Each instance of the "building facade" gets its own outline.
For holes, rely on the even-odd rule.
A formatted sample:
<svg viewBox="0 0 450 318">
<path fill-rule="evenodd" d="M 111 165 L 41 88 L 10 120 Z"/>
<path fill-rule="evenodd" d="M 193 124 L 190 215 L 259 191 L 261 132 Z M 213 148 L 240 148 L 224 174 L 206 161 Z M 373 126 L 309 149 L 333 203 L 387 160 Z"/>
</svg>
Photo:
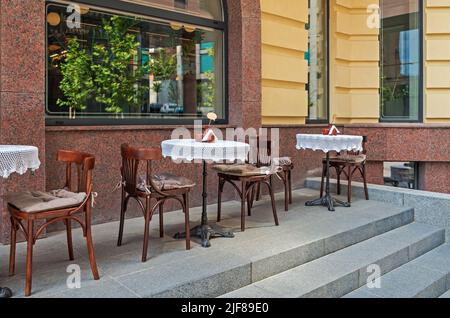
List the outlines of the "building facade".
<svg viewBox="0 0 450 318">
<path fill-rule="evenodd" d="M 17 176 L 0 183 L 1 193 L 26 189 L 51 189 L 59 187 L 64 173 L 55 163 L 56 151 L 62 148 L 86 151 L 97 156 L 94 183 L 99 196 L 96 201 L 94 221 L 98 223 L 115 220 L 119 217 L 120 193 L 112 191 L 120 179 L 120 144 L 127 143 L 143 146 L 159 146 L 162 140 L 170 138 L 173 129 L 181 125 L 191 129 L 194 120 L 203 118 L 208 111 L 215 111 L 219 116 L 218 127 L 279 128 L 281 143 L 280 155 L 292 156 L 295 166 L 294 181 L 295 187 L 302 187 L 306 177 L 320 175 L 322 153 L 300 152 L 295 149 L 295 134 L 300 133 L 318 133 L 333 119 L 345 134 L 368 135 L 368 182 L 450 193 L 450 71 L 450 1 L 444 0 L 178 0 L 82 0 L 76 1 L 12 0 L 0 2 L 0 136 L 2 144 L 29 144 L 39 147 L 42 165 L 35 175 Z M 155 168 L 185 175 L 200 184 L 201 168 L 194 165 L 177 165 L 165 159 Z M 8 242 L 9 217 L 3 212 L 0 225 L 1 241 Z M 195 192 L 191 201 L 195 207 L 201 204 L 200 192 Z M 213 176 L 209 180 L 210 189 L 217 189 L 217 180 Z M 126 66 L 118 65 L 112 56 L 122 56 Z M 134 206 L 130 216 L 139 216 Z M 235 198 L 230 190 L 227 199 Z M 211 191 L 211 203 L 216 194 Z M 166 206 L 167 211 L 178 207 Z"/>
</svg>

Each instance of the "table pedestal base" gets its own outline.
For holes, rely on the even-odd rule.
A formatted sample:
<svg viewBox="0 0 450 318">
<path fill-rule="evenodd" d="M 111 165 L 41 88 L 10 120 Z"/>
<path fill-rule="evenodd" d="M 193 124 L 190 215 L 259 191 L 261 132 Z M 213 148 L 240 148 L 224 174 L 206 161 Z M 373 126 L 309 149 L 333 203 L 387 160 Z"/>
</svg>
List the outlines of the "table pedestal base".
<svg viewBox="0 0 450 318">
<path fill-rule="evenodd" d="M 202 247 L 207 248 L 211 247 L 210 240 L 215 237 L 233 238 L 235 237 L 233 232 L 231 229 L 227 229 L 215 224 L 213 225 L 200 225 L 195 227 L 191 229 L 190 234 L 191 238 L 194 237 L 200 238 Z M 186 233 L 178 233 L 173 237 L 176 239 L 182 239 L 186 237 Z"/>
<path fill-rule="evenodd" d="M 305 205 L 308 206 L 323 206 L 328 207 L 329 212 L 330 211 L 335 211 L 334 207 L 337 206 L 350 207 L 350 204 L 337 199 L 332 197 L 329 193 L 323 197 L 315 200 L 306 202 Z"/>
<path fill-rule="evenodd" d="M 12 292 L 9 288 L 5 287 L 4 288 L 0 287 L 0 299 L 4 298 L 8 298 L 12 297 Z"/>
</svg>

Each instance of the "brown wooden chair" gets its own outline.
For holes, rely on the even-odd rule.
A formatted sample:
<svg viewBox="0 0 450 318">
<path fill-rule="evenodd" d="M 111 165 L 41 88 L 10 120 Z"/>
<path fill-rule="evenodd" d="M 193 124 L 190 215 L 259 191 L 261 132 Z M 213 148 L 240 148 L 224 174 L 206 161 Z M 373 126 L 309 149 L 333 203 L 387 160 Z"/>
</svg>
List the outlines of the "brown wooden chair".
<svg viewBox="0 0 450 318">
<path fill-rule="evenodd" d="M 218 173 L 219 180 L 218 191 L 218 207 L 217 222 L 221 222 L 221 202 L 224 186 L 227 182 L 232 185 L 239 195 L 241 200 L 241 231 L 245 231 L 245 217 L 246 203 L 248 216 L 251 216 L 251 211 L 257 189 L 263 184 L 267 186 L 271 200 L 273 216 L 276 226 L 279 225 L 272 183 L 272 176 L 279 171 L 270 166 L 266 166 L 262 164 L 271 161 L 261 154 L 267 153 L 270 158 L 270 141 L 267 141 L 267 147 L 266 151 L 260 151 L 260 139 L 257 137 L 257 157 L 256 164 L 244 163 L 246 164 L 220 164 L 213 167 Z M 253 144 L 251 140 L 250 144 Z"/>
<path fill-rule="evenodd" d="M 352 201 L 352 179 L 355 172 L 359 171 L 363 179 L 365 195 L 366 200 L 369 200 L 369 196 L 367 184 L 366 167 L 367 156 L 366 145 L 368 140 L 367 136 L 363 136 L 363 152 L 348 151 L 340 153 L 336 155 L 330 157 L 330 168 L 334 168 L 336 170 L 337 180 L 337 194 L 340 195 L 341 193 L 341 176 L 343 172 L 348 181 L 348 202 L 351 203 Z M 323 166 L 321 183 L 320 194 L 321 198 L 323 196 L 324 186 L 324 181 L 326 173 L 326 159 L 323 159 Z"/>
<path fill-rule="evenodd" d="M 92 155 L 75 151 L 60 150 L 57 155 L 57 160 L 66 164 L 66 181 L 63 189 L 47 192 L 25 192 L 6 195 L 6 199 L 11 218 L 11 238 L 9 274 L 14 276 L 17 230 L 22 230 L 26 236 L 27 244 L 25 296 L 30 296 L 32 287 L 32 267 L 33 247 L 38 238 L 49 225 L 61 221 L 66 225 L 69 259 L 74 260 L 72 241 L 72 231 L 71 222 L 74 221 L 80 224 L 87 243 L 90 265 L 95 280 L 100 279 L 95 258 L 91 230 L 92 181 L 92 173 L 95 163 L 95 159 Z M 77 169 L 76 192 L 72 192 L 72 167 L 75 163 Z M 35 232 L 34 225 L 37 220 L 46 220 Z M 84 220 L 80 215 L 84 213 Z"/>
<path fill-rule="evenodd" d="M 270 163 L 282 169 L 276 173 L 279 178 L 283 183 L 284 191 L 285 211 L 289 211 L 289 205 L 293 203 L 292 196 L 292 170 L 295 169 L 291 158 L 287 157 L 281 157 L 279 158 L 273 158 Z M 261 196 L 261 189 L 260 185 L 257 185 L 256 190 L 256 200 L 259 201 Z"/>
<path fill-rule="evenodd" d="M 144 240 L 142 256 L 142 262 L 146 262 L 147 257 L 149 234 L 149 226 L 154 212 L 159 209 L 160 238 L 164 236 L 163 217 L 163 207 L 165 202 L 172 199 L 180 202 L 185 215 L 186 249 L 190 249 L 189 201 L 189 196 L 190 190 L 196 185 L 187 179 L 169 174 L 164 174 L 154 175 L 152 171 L 152 161 L 162 160 L 161 148 L 134 148 L 125 144 L 121 146 L 122 162 L 121 175 L 122 173 L 122 193 L 120 223 L 118 241 L 117 245 L 121 246 L 122 244 L 125 216 L 130 198 L 136 200 L 143 213 L 145 221 Z M 146 175 L 139 178 L 138 174 L 140 162 L 146 162 Z M 152 199 L 156 201 L 152 206 L 151 204 Z"/>
</svg>

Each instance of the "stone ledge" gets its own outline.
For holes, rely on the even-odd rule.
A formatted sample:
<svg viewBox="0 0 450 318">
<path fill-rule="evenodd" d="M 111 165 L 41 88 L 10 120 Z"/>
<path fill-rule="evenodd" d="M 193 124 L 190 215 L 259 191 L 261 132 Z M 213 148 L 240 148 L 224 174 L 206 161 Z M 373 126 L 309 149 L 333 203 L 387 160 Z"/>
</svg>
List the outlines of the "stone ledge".
<svg viewBox="0 0 450 318">
<path fill-rule="evenodd" d="M 405 189 L 379 185 L 369 184 L 369 198 L 376 201 L 385 202 L 399 206 L 403 206 L 410 207 L 415 209 L 415 220 L 418 222 L 442 227 L 446 229 L 446 241 L 450 243 L 450 194 L 429 192 L 425 191 Z M 359 182 L 352 182 L 353 196 L 359 198 L 364 198 L 364 193 L 363 184 Z M 307 188 L 320 189 L 320 178 L 307 178 L 305 185 Z M 335 179 L 331 179 L 331 191 L 336 193 L 337 182 Z M 347 195 L 347 182 L 342 180 L 342 194 Z"/>
</svg>

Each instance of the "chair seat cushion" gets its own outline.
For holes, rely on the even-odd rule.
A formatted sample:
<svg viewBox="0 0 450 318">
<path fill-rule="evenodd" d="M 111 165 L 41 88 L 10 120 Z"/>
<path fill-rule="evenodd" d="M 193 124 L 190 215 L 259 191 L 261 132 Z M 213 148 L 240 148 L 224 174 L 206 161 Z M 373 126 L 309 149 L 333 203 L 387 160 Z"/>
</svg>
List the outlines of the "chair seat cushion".
<svg viewBox="0 0 450 318">
<path fill-rule="evenodd" d="M 273 158 L 272 160 L 274 165 L 277 166 L 283 166 L 281 167 L 287 166 L 291 166 L 293 163 L 291 158 L 289 157 L 281 157 L 277 158 Z"/>
<path fill-rule="evenodd" d="M 220 173 L 225 174 L 242 177 L 256 176 L 260 176 L 273 174 L 277 172 L 272 170 L 272 168 L 267 166 L 263 167 L 257 167 L 253 165 L 249 164 L 219 164 L 214 166 L 213 165 L 213 169 Z"/>
<path fill-rule="evenodd" d="M 177 176 L 169 173 L 161 173 L 163 174 L 154 175 L 152 179 L 153 183 L 159 190 L 164 191 L 174 190 L 186 188 L 191 188 L 196 186 L 195 182 L 194 182 L 187 178 L 181 176 Z M 147 185 L 145 181 L 146 177 L 140 176 L 139 181 L 138 189 L 145 192 L 148 190 L 152 192 L 150 185 Z"/>
<path fill-rule="evenodd" d="M 49 192 L 31 191 L 7 194 L 5 197 L 7 203 L 12 205 L 22 212 L 32 213 L 55 210 L 79 206 L 86 198 L 86 193 L 76 193 L 61 189 L 59 190 L 54 190 Z"/>
<path fill-rule="evenodd" d="M 348 154 L 345 154 L 341 155 L 334 155 L 330 156 L 330 162 L 345 163 L 362 163 L 366 161 L 367 157 L 367 156 L 363 154 L 355 155 Z"/>
</svg>

